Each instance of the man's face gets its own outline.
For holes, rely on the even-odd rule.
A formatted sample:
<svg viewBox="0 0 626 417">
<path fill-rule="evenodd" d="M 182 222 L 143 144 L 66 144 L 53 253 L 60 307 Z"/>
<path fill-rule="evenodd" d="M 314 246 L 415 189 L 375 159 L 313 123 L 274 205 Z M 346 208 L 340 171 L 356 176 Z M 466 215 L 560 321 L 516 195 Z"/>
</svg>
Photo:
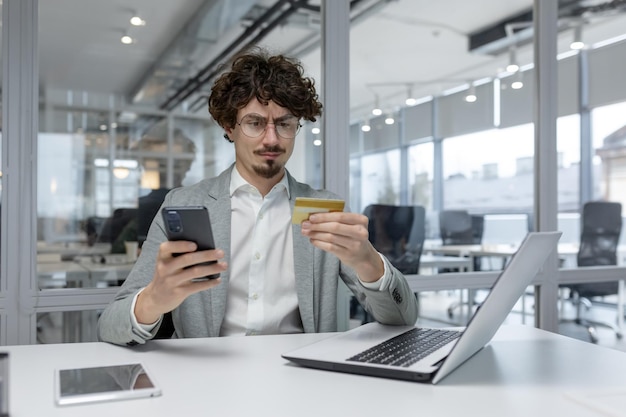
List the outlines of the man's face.
<svg viewBox="0 0 626 417">
<path fill-rule="evenodd" d="M 295 138 L 282 137 L 277 134 L 276 124 L 281 124 L 279 131 L 286 132 L 285 126 L 293 126 L 299 122 L 290 113 L 287 109 L 279 106 L 271 101 L 267 105 L 263 105 L 254 98 L 243 108 L 238 111 L 236 127 L 225 130 L 235 146 L 237 168 L 243 177 L 252 183 L 257 178 L 281 180 L 285 165 L 293 151 Z M 261 128 L 267 123 L 265 130 Z"/>
</svg>

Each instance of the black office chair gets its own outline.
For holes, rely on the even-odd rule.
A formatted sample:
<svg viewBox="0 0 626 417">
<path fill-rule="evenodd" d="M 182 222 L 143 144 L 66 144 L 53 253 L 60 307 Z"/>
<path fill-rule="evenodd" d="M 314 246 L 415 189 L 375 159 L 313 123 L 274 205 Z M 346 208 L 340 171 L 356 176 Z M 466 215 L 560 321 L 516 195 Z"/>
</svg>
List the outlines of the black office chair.
<svg viewBox="0 0 626 417">
<path fill-rule="evenodd" d="M 465 210 L 444 210 L 439 213 L 439 223 L 440 235 L 443 245 L 458 245 L 473 244 L 475 233 L 472 227 L 472 216 Z"/>
<path fill-rule="evenodd" d="M 617 265 L 617 251 L 622 225 L 622 204 L 615 202 L 595 201 L 586 203 L 583 207 L 581 226 L 581 233 L 579 250 L 577 256 L 577 263 L 579 267 L 590 266 Z M 596 282 L 592 283 L 574 284 L 563 286 L 570 290 L 570 299 L 576 308 L 576 318 L 572 321 L 587 328 L 588 333 L 592 342 L 596 344 L 598 340 L 596 327 L 600 326 L 612 329 L 618 338 L 622 338 L 623 334 L 617 326 L 607 322 L 598 321 L 583 317 L 582 312 L 583 305 L 588 311 L 592 306 L 591 298 L 618 294 L 618 282 Z"/>
<path fill-rule="evenodd" d="M 484 228 L 484 216 L 478 215 L 471 215 L 467 210 L 444 210 L 439 213 L 439 221 L 440 235 L 443 245 L 463 245 L 480 244 L 482 240 Z M 449 306 L 447 311 L 450 318 L 453 317 L 455 309 L 467 304 L 462 302 L 454 302 Z M 482 259 L 479 257 L 474 257 L 473 262 L 473 268 L 475 272 L 481 270 Z M 458 270 L 446 269 L 440 269 L 440 273 L 455 272 Z M 473 297 L 473 291 L 469 291 L 468 297 Z"/>
<path fill-rule="evenodd" d="M 419 264 L 425 238 L 425 209 L 421 206 L 401 206 L 378 204 L 374 204 L 366 207 L 363 213 L 368 217 L 369 221 L 368 225 L 369 239 L 373 246 L 390 261 L 392 265 L 404 274 L 417 274 L 419 270 Z M 354 296 L 351 301 L 351 317 L 356 316 L 362 308 Z M 370 321 L 370 317 L 363 311 L 363 323 Z"/>
<path fill-rule="evenodd" d="M 425 238 L 425 208 L 420 206 L 401 206 L 374 204 L 367 207 L 364 211 L 369 220 L 368 227 L 369 239 L 373 246 L 381 253 L 403 274 L 417 274 L 419 269 L 419 262 Z"/>
</svg>

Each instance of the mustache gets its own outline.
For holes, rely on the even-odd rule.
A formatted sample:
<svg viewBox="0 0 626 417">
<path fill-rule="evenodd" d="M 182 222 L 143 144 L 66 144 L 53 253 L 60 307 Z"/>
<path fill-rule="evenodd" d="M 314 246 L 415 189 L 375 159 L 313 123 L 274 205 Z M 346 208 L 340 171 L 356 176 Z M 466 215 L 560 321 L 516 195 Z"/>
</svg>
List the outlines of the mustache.
<svg viewBox="0 0 626 417">
<path fill-rule="evenodd" d="M 276 146 L 265 147 L 259 150 L 255 150 L 254 152 L 255 154 L 259 154 L 267 152 L 274 153 L 284 153 L 286 152 L 284 148 L 283 148 L 278 145 L 274 145 Z"/>
</svg>

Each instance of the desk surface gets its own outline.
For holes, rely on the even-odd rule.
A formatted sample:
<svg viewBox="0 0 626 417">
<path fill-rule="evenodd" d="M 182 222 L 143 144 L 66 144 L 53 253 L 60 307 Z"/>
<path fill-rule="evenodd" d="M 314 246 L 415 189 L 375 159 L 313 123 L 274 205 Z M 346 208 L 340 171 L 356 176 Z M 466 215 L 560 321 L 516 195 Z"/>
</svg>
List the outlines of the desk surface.
<svg viewBox="0 0 626 417">
<path fill-rule="evenodd" d="M 424 251 L 434 253 L 462 256 L 509 256 L 515 253 L 519 247 L 519 244 L 502 243 L 500 244 L 479 244 L 457 245 L 442 245 L 433 243 L 424 246 Z M 579 246 L 577 243 L 559 243 L 557 249 L 559 254 L 564 255 L 573 255 L 577 254 Z M 620 247 L 620 251 L 626 252 L 626 247 Z"/>
<path fill-rule="evenodd" d="M 435 255 L 428 253 L 423 253 L 420 258 L 420 268 L 463 268 L 468 270 L 472 268 L 472 261 L 470 258 L 461 256 L 447 256 Z"/>
<path fill-rule="evenodd" d="M 606 390 L 618 389 L 625 395 L 626 353 L 601 347 L 526 326 L 504 326 L 489 345 L 437 385 L 392 380 L 309 369 L 293 365 L 280 357 L 282 353 L 329 336 L 324 334 L 240 337 L 151 341 L 146 345 L 129 348 L 100 343 L 12 346 L 0 348 L 9 352 L 10 374 L 10 417 L 55 416 L 189 416 L 194 415 L 247 416 L 380 416 L 412 414 L 430 416 L 544 416 L 553 415 L 577 417 L 602 415 L 571 398 Z M 87 405 L 56 407 L 53 398 L 53 370 L 60 368 L 126 363 L 143 362 L 163 390 L 162 397 Z"/>
</svg>

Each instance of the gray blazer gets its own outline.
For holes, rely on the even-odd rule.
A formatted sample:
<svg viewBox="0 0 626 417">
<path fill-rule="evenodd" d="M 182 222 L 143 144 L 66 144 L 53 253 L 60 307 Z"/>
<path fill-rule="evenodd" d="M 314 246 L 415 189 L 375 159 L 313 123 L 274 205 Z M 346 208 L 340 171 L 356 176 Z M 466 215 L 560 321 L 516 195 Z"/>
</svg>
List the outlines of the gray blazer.
<svg viewBox="0 0 626 417">
<path fill-rule="evenodd" d="M 301 232 L 300 225 L 293 225 L 294 263 L 296 279 L 296 289 L 304 332 L 329 332 L 337 330 L 337 302 L 338 278 L 342 279 L 363 306 L 378 322 L 398 325 L 415 323 L 417 319 L 417 302 L 403 275 L 385 259 L 386 266 L 392 273 L 389 285 L 380 291 L 367 289 L 359 281 L 354 270 L 341 263 L 334 255 L 315 248 Z M 133 330 L 131 323 L 131 307 L 133 296 L 153 279 L 155 262 L 160 243 L 167 240 L 161 215 L 157 215 L 152 224 L 138 260 L 113 301 L 103 312 L 98 322 L 98 335 L 100 340 L 122 345 L 142 343 L 149 339 Z M 226 263 L 230 261 L 231 204 L 229 189 L 233 165 L 216 178 L 206 179 L 194 185 L 175 189 L 168 193 L 162 206 L 198 205 L 208 207 L 215 240 L 218 247 L 224 250 Z M 212 289 L 191 295 L 172 312 L 175 333 L 174 337 L 218 337 L 224 316 L 229 285 L 229 270 L 222 272 L 222 284 Z M 297 181 L 287 172 L 290 191 L 290 201 L 292 212 L 296 197 L 339 198 L 336 194 L 326 191 L 319 191 Z M 158 329 L 153 329 L 153 337 Z"/>
</svg>

